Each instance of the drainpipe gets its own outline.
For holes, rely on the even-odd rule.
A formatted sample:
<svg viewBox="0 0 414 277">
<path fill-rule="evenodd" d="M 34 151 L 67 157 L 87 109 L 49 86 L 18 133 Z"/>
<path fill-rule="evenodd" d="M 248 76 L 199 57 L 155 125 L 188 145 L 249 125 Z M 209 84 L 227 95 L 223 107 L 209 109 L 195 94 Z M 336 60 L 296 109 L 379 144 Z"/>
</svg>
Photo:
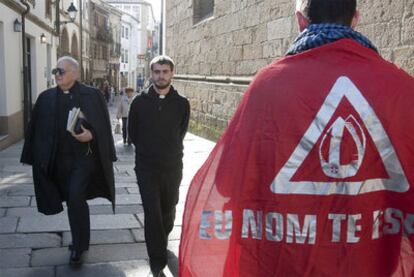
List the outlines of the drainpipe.
<svg viewBox="0 0 414 277">
<path fill-rule="evenodd" d="M 82 0 L 79 1 L 79 6 L 80 24 L 79 28 L 80 36 L 80 67 L 81 75 L 80 73 L 81 81 L 82 82 L 84 82 L 84 78 L 85 78 L 83 70 L 83 5 Z"/>
<path fill-rule="evenodd" d="M 55 3 L 55 31 L 57 35 L 57 36 L 60 40 L 60 0 L 56 0 Z M 60 43 L 59 44 L 60 46 Z"/>
<path fill-rule="evenodd" d="M 160 26 L 159 49 L 159 54 L 162 55 L 164 54 L 164 49 L 163 51 L 164 45 L 163 37 L 164 35 L 164 0 L 161 0 L 161 15 Z"/>
<path fill-rule="evenodd" d="M 23 92 L 24 114 L 24 123 L 24 131 L 26 132 L 31 115 L 31 107 L 32 103 L 31 98 L 31 92 L 28 91 L 28 72 L 26 56 L 26 50 L 27 52 L 26 45 L 25 22 L 25 18 L 26 14 L 28 14 L 30 10 L 30 7 L 26 0 L 20 0 L 21 4 L 23 4 L 26 8 L 26 10 L 22 12 L 21 16 L 22 18 L 22 47 L 23 69 Z"/>
</svg>

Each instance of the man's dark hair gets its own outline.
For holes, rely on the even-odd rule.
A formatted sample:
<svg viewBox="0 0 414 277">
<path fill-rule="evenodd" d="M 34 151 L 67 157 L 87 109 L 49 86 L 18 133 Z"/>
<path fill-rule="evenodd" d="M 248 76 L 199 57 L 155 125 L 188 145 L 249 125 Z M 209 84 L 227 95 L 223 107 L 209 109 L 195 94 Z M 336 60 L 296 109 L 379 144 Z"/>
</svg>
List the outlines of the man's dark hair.
<svg viewBox="0 0 414 277">
<path fill-rule="evenodd" d="M 150 61 L 150 67 L 152 71 L 153 69 L 153 65 L 156 64 L 161 64 L 159 65 L 168 64 L 170 67 L 172 72 L 174 69 L 174 65 L 175 67 L 174 61 L 168 56 L 164 55 L 160 55 L 152 59 L 151 63 Z"/>
<path fill-rule="evenodd" d="M 350 26 L 356 11 L 356 0 L 305 0 L 303 4 L 301 12 L 302 12 L 304 16 L 308 18 L 310 24 L 327 23 L 336 23 L 345 25 Z"/>
</svg>

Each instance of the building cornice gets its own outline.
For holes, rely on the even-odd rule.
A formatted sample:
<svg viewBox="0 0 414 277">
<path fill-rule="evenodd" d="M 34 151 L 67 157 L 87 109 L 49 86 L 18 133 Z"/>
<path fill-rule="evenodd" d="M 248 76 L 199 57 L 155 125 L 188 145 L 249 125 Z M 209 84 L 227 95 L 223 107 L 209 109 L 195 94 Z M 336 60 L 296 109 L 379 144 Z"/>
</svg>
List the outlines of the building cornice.
<svg viewBox="0 0 414 277">
<path fill-rule="evenodd" d="M 136 17 L 126 12 L 122 12 L 122 16 L 125 16 L 124 15 L 128 17 L 129 17 L 134 20 L 139 24 L 141 23 L 139 19 Z M 121 21 L 122 19 L 122 18 L 121 16 Z"/>
<path fill-rule="evenodd" d="M 47 32 L 52 34 L 56 36 L 57 35 L 53 27 L 50 26 L 35 15 L 31 13 L 26 14 L 26 18 L 35 24 L 39 27 L 43 29 Z M 0 0 L 0 3 L 2 3 L 11 9 L 20 14 L 25 11 L 25 10 L 26 9 L 16 2 L 12 0 Z"/>
<path fill-rule="evenodd" d="M 194 75 L 175 74 L 174 79 L 187 81 L 191 81 L 215 83 L 233 84 L 242 85 L 249 85 L 253 79 L 253 77 L 249 77 L 227 76 L 212 76 L 198 75 Z"/>
</svg>

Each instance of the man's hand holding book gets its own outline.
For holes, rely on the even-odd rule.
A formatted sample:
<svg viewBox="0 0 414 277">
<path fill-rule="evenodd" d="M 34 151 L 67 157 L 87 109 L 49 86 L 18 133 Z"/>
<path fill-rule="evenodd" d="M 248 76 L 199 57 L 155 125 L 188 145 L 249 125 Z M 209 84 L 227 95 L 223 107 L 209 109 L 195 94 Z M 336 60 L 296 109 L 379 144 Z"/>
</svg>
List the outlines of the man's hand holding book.
<svg viewBox="0 0 414 277">
<path fill-rule="evenodd" d="M 90 142 L 93 138 L 92 132 L 83 126 L 87 124 L 87 122 L 85 117 L 79 108 L 74 107 L 73 109 L 69 111 L 67 125 L 67 130 L 71 133 L 74 138 L 81 142 Z"/>
</svg>

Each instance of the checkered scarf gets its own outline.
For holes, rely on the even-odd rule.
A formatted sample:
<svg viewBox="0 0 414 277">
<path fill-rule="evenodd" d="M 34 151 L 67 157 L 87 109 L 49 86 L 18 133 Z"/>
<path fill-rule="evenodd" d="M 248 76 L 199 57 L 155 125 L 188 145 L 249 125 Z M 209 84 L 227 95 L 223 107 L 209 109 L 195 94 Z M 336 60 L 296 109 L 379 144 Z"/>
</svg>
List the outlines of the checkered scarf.
<svg viewBox="0 0 414 277">
<path fill-rule="evenodd" d="M 310 24 L 305 30 L 301 32 L 292 45 L 289 49 L 286 55 L 292 55 L 297 54 L 310 49 L 314 48 L 345 38 L 353 39 L 362 45 L 375 51 L 378 52 L 375 46 L 371 42 L 371 41 L 360 33 L 353 30 L 351 27 L 343 25 L 337 24 L 328 23 L 324 24 Z"/>
</svg>

